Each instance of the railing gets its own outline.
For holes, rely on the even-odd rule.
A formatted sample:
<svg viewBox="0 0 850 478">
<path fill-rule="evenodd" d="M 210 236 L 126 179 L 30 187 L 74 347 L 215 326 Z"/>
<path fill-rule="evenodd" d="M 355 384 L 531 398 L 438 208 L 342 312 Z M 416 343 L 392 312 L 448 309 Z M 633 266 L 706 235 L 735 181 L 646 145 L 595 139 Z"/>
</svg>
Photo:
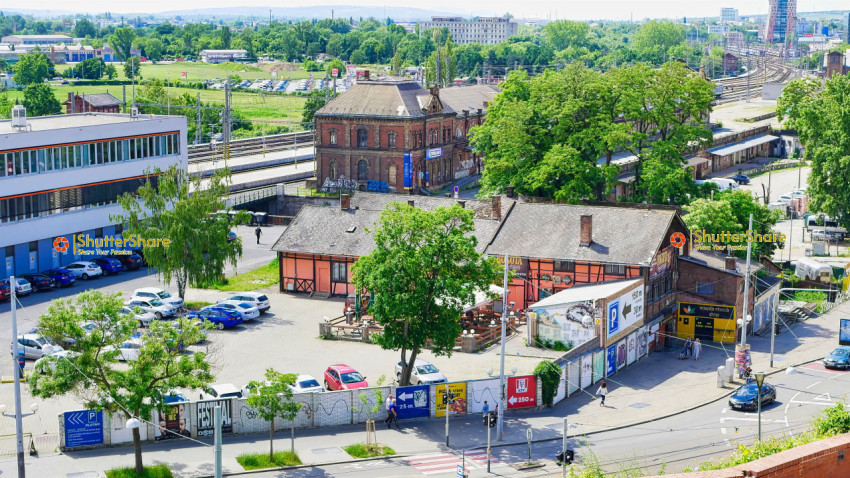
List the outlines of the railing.
<svg viewBox="0 0 850 478">
<path fill-rule="evenodd" d="M 270 186 L 238 193 L 231 196 L 229 200 L 232 207 L 271 197 L 277 196 L 277 187 L 275 184 L 274 186 Z"/>
</svg>

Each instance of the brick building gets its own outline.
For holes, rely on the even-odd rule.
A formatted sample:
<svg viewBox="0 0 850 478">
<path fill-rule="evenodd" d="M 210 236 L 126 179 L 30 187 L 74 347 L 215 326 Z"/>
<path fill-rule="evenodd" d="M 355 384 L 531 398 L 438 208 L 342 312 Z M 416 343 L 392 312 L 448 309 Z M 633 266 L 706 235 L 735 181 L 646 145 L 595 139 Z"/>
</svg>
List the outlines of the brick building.
<svg viewBox="0 0 850 478">
<path fill-rule="evenodd" d="M 825 78 L 831 78 L 834 74 L 845 75 L 850 71 L 850 55 L 846 55 L 836 51 L 833 51 L 824 56 Z"/>
<path fill-rule="evenodd" d="M 316 136 L 317 178 L 320 185 L 343 178 L 356 181 L 362 188 L 368 180 L 382 182 L 391 190 L 400 191 L 407 189 L 436 187 L 453 182 L 455 178 L 465 176 L 477 170 L 478 163 L 468 145 L 467 139 L 470 127 L 481 123 L 486 112 L 486 103 L 498 93 L 492 86 L 455 87 L 441 91 L 437 88 L 426 89 L 410 79 L 390 78 L 361 81 L 317 111 L 314 117 Z"/>
<path fill-rule="evenodd" d="M 123 102 L 116 97 L 109 93 L 88 94 L 78 95 L 68 92 L 68 100 L 62 103 L 66 109 L 66 114 L 95 112 L 100 113 L 120 113 Z"/>
<path fill-rule="evenodd" d="M 722 64 L 724 73 L 729 75 L 733 75 L 737 74 L 739 67 L 739 58 L 731 53 L 725 53 L 722 58 Z"/>
</svg>

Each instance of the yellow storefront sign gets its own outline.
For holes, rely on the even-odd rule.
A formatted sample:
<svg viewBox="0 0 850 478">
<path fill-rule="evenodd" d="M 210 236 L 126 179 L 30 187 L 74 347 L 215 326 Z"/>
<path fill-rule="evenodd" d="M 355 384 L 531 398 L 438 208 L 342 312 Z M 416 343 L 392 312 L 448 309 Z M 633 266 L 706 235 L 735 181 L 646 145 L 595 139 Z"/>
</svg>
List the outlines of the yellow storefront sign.
<svg viewBox="0 0 850 478">
<path fill-rule="evenodd" d="M 677 330 L 677 336 L 681 338 L 698 338 L 717 342 L 734 343 L 736 334 L 735 307 L 717 304 L 707 304 L 678 302 L 679 308 Z"/>
<path fill-rule="evenodd" d="M 439 384 L 435 386 L 436 392 L 436 417 L 444 417 L 446 414 L 446 409 L 449 405 L 453 415 L 462 415 L 466 413 L 467 407 L 467 386 L 466 382 L 461 382 L 457 383 L 449 383 L 447 387 L 446 384 Z M 454 394 L 454 400 L 446 400 L 447 392 L 447 388 L 449 393 Z"/>
</svg>

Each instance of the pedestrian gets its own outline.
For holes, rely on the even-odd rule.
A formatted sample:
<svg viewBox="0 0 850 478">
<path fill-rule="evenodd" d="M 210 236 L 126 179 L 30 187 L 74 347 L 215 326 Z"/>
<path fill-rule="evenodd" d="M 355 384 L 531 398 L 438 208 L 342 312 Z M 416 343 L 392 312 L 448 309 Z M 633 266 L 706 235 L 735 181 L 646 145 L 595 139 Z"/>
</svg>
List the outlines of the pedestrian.
<svg viewBox="0 0 850 478">
<path fill-rule="evenodd" d="M 689 358 L 688 357 L 688 353 L 691 339 L 689 337 L 684 344 L 681 352 L 679 358 L 680 360 Z"/>
<path fill-rule="evenodd" d="M 697 360 L 698 360 L 700 356 L 701 352 L 701 343 L 699 338 L 697 338 L 693 344 L 693 355 L 696 361 Z"/>
<path fill-rule="evenodd" d="M 397 420 L 397 413 L 396 400 L 392 400 L 389 410 L 388 417 L 389 421 L 388 426 L 389 430 L 394 422 L 397 430 L 401 430 Z"/>
<path fill-rule="evenodd" d="M 483 414 L 486 417 L 489 413 L 490 408 L 488 402 L 485 400 L 482 408 Z"/>
<path fill-rule="evenodd" d="M 597 393 L 601 398 L 600 406 L 605 406 L 605 401 L 607 393 L 608 393 L 607 384 L 604 380 L 602 382 L 597 392 Z"/>
<path fill-rule="evenodd" d="M 387 416 L 384 422 L 389 425 L 391 417 L 390 414 L 390 410 L 393 400 L 393 395 L 389 394 L 385 402 L 385 409 L 387 413 Z"/>
<path fill-rule="evenodd" d="M 260 228 L 259 224 L 255 230 L 255 234 L 257 238 L 257 244 L 260 244 L 260 238 L 262 234 L 261 226 Z"/>
</svg>

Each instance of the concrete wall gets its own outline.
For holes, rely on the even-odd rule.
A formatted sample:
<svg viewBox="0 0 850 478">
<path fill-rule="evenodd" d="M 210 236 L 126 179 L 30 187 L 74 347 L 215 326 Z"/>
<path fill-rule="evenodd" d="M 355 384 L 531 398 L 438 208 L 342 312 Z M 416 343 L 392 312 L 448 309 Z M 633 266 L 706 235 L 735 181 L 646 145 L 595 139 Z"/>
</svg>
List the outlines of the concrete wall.
<svg viewBox="0 0 850 478">
<path fill-rule="evenodd" d="M 339 207 L 339 199 L 332 197 L 320 197 L 298 196 L 278 195 L 275 207 L 276 215 L 289 216 L 295 216 L 301 209 L 306 204 L 312 205 L 334 207 Z"/>
</svg>

